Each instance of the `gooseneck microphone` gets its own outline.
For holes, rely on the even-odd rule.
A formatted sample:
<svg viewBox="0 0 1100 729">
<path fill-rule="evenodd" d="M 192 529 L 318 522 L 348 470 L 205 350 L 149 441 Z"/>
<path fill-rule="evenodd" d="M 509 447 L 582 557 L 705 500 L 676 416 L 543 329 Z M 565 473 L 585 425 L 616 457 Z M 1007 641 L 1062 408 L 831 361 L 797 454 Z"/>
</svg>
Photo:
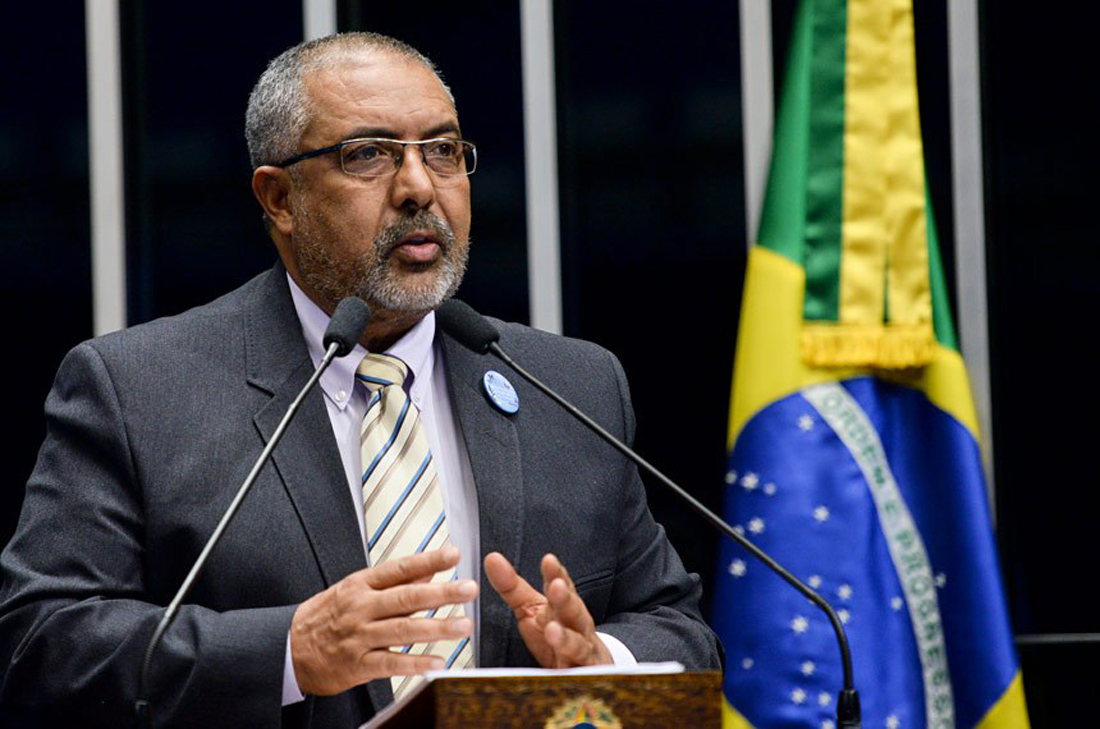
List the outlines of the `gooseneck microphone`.
<svg viewBox="0 0 1100 729">
<path fill-rule="evenodd" d="M 352 351 L 361 338 L 371 317 L 368 305 L 359 297 L 347 297 L 339 302 L 324 334 L 323 345 L 326 350 L 321 361 L 308 381 L 291 404 L 233 499 L 161 618 L 146 648 L 139 678 L 138 697 L 134 704 L 140 727 L 150 727 L 152 719 L 151 705 L 148 695 L 148 678 L 154 654 L 164 634 L 175 618 L 183 601 L 189 594 L 196 580 L 203 570 L 209 557 L 253 485 L 261 469 L 265 465 L 303 401 L 335 358 L 345 356 Z"/>
<path fill-rule="evenodd" d="M 837 729 L 858 729 L 861 725 L 861 711 L 858 693 L 855 689 L 849 644 L 842 623 L 834 610 L 824 598 L 789 572 L 763 551 L 736 531 L 727 523 L 622 442 L 511 359 L 498 344 L 500 335 L 496 328 L 470 306 L 456 299 L 449 299 L 436 312 L 437 325 L 460 344 L 479 354 L 491 353 L 643 470 L 670 489 L 696 512 L 720 531 L 740 545 L 808 599 L 826 614 L 835 631 L 840 651 L 843 669 L 843 685 L 837 705 Z"/>
</svg>

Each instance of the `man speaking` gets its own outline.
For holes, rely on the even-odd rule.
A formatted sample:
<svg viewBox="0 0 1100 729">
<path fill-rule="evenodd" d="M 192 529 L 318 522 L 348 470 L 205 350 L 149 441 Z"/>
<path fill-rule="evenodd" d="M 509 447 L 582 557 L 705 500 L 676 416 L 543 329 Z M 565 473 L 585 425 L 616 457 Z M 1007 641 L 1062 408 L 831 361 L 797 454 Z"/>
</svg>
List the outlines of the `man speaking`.
<svg viewBox="0 0 1100 729">
<path fill-rule="evenodd" d="M 29 483 L 17 532 L 3 553 L 0 607 L 4 712 L 27 725 L 121 726 L 130 721 L 144 648 L 167 604 L 280 419 L 324 353 L 321 336 L 338 301 L 353 294 L 367 301 L 374 315 L 355 351 L 328 369 L 264 469 L 155 655 L 149 688 L 158 726 L 354 727 L 413 686 L 425 669 L 504 665 L 567 666 L 675 659 L 692 668 L 718 668 L 718 644 L 698 613 L 699 589 L 650 515 L 636 469 L 534 390 L 493 371 L 493 360 L 466 350 L 436 328 L 434 310 L 457 290 L 466 267 L 471 220 L 469 175 L 476 167 L 476 148 L 462 137 L 453 99 L 429 60 L 402 42 L 372 34 L 343 34 L 301 44 L 273 60 L 252 92 L 246 117 L 253 186 L 280 261 L 273 269 L 207 306 L 83 343 L 66 356 L 46 404 L 47 436 Z M 633 418 L 622 370 L 612 355 L 593 345 L 499 323 L 503 347 L 621 439 L 633 436 Z"/>
</svg>

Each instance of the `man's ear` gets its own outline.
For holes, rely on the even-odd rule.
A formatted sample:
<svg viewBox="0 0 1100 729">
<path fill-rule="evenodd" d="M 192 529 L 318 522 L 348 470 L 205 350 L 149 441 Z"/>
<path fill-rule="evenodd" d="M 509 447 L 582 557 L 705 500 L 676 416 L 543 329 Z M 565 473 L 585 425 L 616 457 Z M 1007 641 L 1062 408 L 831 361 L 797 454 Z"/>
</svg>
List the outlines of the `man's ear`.
<svg viewBox="0 0 1100 729">
<path fill-rule="evenodd" d="M 273 227 L 283 235 L 289 237 L 293 231 L 293 214 L 290 204 L 290 195 L 293 184 L 289 173 L 284 169 L 266 164 L 255 169 L 252 179 L 252 188 L 255 196 Z"/>
</svg>

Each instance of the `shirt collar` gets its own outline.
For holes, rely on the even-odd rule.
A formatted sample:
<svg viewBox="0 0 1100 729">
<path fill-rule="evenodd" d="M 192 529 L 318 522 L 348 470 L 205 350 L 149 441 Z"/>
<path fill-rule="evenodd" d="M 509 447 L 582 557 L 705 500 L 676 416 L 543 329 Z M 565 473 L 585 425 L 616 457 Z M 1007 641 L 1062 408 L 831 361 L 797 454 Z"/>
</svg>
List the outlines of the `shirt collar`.
<svg viewBox="0 0 1100 729">
<path fill-rule="evenodd" d="M 385 352 L 404 361 L 414 376 L 410 396 L 418 406 L 425 390 L 430 386 L 435 360 L 433 346 L 435 329 L 434 312 L 430 312 Z M 322 342 L 330 317 L 305 294 L 292 278 L 287 274 L 290 291 L 308 349 L 315 366 L 321 362 L 325 352 Z M 355 390 L 355 371 L 368 350 L 358 343 L 351 353 L 344 357 L 335 359 L 318 382 L 328 398 L 341 410 L 347 407 Z"/>
</svg>

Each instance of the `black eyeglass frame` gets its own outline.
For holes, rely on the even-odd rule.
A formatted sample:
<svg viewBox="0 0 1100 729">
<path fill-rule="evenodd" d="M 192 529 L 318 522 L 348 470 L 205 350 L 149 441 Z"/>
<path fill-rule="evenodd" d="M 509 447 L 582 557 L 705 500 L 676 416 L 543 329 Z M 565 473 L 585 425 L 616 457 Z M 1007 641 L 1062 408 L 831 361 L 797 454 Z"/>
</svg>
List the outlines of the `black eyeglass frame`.
<svg viewBox="0 0 1100 729">
<path fill-rule="evenodd" d="M 368 179 L 384 177 L 389 174 L 394 174 L 401 169 L 408 145 L 420 148 L 422 157 L 427 167 L 427 162 L 424 152 L 424 145 L 440 142 L 449 142 L 461 145 L 468 148 L 473 160 L 473 164 L 468 166 L 464 173 L 445 174 L 428 168 L 433 174 L 449 177 L 456 177 L 460 174 L 471 175 L 476 170 L 477 162 L 476 144 L 468 140 L 455 138 L 439 137 L 424 140 L 406 141 L 380 137 L 361 137 L 344 140 L 326 147 L 300 153 L 273 165 L 279 168 L 285 168 L 302 161 L 334 152 L 339 152 L 347 145 L 366 142 L 385 142 L 398 145 L 403 149 L 401 155 L 395 159 L 395 166 L 392 172 L 387 172 L 380 175 L 364 175 L 350 172 L 345 168 L 343 156 L 340 156 L 341 169 L 347 174 Z"/>
</svg>

